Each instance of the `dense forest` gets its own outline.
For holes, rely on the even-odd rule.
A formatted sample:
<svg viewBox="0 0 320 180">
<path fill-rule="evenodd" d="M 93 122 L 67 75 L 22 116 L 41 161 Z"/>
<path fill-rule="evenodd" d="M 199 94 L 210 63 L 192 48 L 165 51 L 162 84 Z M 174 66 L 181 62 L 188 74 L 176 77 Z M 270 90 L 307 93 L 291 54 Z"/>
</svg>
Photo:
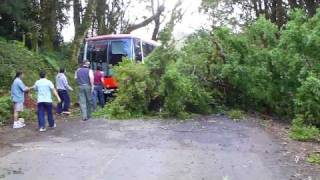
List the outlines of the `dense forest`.
<svg viewBox="0 0 320 180">
<path fill-rule="evenodd" d="M 185 118 L 193 114 L 207 114 L 217 112 L 224 112 L 233 109 L 250 112 L 258 112 L 278 117 L 285 120 L 293 120 L 292 130 L 295 138 L 303 140 L 319 138 L 320 120 L 320 55 L 318 50 L 320 46 L 320 12 L 316 13 L 320 1 L 314 0 L 202 0 L 199 12 L 207 16 L 210 28 L 200 29 L 190 35 L 182 42 L 177 42 L 173 34 L 174 27 L 184 19 L 183 1 L 178 1 L 172 9 L 166 9 L 165 1 L 145 0 L 138 1 L 114 0 L 89 0 L 85 1 L 77 0 L 2 0 L 0 8 L 0 35 L 3 39 L 0 44 L 9 43 L 13 40 L 20 41 L 20 46 L 24 46 L 45 61 L 50 54 L 52 59 L 64 59 L 50 61 L 48 69 L 52 69 L 62 63 L 67 64 L 76 64 L 81 45 L 85 37 L 105 34 L 128 33 L 150 25 L 153 29 L 150 39 L 157 40 L 162 44 L 147 59 L 145 64 L 136 64 L 126 60 L 115 68 L 115 75 L 119 83 L 119 90 L 116 99 L 108 104 L 106 108 L 99 111 L 96 115 L 117 118 L 129 118 L 147 115 L 158 115 L 166 117 L 176 117 Z M 0 71 L 1 76 L 8 77 L 6 81 L 0 83 L 2 89 L 7 89 L 10 77 L 3 75 L 12 74 L 18 63 L 9 58 L 7 54 L 14 53 L 9 50 L 0 49 L 0 57 L 1 69 L 10 69 L 12 72 Z M 61 31 L 71 21 L 68 13 L 72 8 L 73 14 L 73 22 L 75 29 L 74 40 L 69 44 L 64 42 Z M 145 4 L 145 14 L 142 18 L 129 16 L 130 8 L 137 3 Z"/>
</svg>

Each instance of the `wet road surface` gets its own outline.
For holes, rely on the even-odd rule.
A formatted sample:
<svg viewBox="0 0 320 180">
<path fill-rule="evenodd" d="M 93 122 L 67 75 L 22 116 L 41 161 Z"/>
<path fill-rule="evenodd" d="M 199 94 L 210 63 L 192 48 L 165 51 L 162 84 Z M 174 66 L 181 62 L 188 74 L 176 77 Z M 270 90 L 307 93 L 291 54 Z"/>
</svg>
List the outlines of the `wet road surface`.
<svg viewBox="0 0 320 180">
<path fill-rule="evenodd" d="M 17 180 L 142 180 L 278 180 L 301 179 L 315 180 L 320 179 L 320 172 L 306 172 L 298 168 L 294 158 L 288 158 L 279 140 L 266 132 L 258 124 L 248 121 L 236 123 L 224 117 L 212 116 L 200 118 L 198 120 L 185 122 L 162 120 L 141 120 L 119 121 L 93 120 L 86 122 L 75 121 L 63 122 L 58 122 L 58 127 L 54 130 L 49 130 L 44 133 L 37 132 L 35 124 L 23 129 L 16 131 L 6 127 L 0 131 L 0 179 Z"/>
</svg>

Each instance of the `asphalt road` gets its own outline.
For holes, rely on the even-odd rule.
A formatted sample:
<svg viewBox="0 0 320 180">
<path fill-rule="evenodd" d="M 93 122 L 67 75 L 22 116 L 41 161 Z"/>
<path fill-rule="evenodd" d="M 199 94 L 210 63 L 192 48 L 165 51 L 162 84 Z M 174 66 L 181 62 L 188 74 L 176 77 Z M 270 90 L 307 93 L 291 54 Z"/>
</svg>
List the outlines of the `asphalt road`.
<svg viewBox="0 0 320 180">
<path fill-rule="evenodd" d="M 271 134 L 266 133 L 257 123 L 248 121 L 236 123 L 224 117 L 211 116 L 200 118 L 194 121 L 183 122 L 171 120 L 151 120 L 145 121 L 141 120 L 119 121 L 93 120 L 86 122 L 75 120 L 67 122 L 59 121 L 57 129 L 48 131 L 44 133 L 36 132 L 36 125 L 30 125 L 24 129 L 15 131 L 9 128 L 1 128 L 0 133 L 0 179 L 17 180 L 278 180 L 301 179 L 315 180 L 320 179 L 320 172 L 310 172 L 301 169 L 301 165 L 297 165 L 294 158 L 286 156 L 281 142 Z"/>
</svg>

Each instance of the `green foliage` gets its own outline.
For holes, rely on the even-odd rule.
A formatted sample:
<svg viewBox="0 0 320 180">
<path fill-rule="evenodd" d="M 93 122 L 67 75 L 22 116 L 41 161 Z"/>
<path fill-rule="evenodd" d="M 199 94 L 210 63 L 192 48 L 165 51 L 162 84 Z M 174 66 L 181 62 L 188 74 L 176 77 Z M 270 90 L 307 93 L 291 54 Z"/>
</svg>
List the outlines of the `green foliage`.
<svg viewBox="0 0 320 180">
<path fill-rule="evenodd" d="M 39 79 L 39 73 L 42 69 L 46 71 L 49 79 L 53 80 L 54 76 L 62 63 L 64 59 L 58 60 L 57 55 L 51 54 L 37 54 L 30 51 L 26 48 L 20 42 L 12 41 L 7 41 L 0 38 L 0 75 L 1 79 L 0 84 L 0 94 L 3 95 L 0 99 L 0 125 L 6 123 L 12 119 L 12 103 L 10 99 L 7 95 L 11 89 L 11 85 L 14 79 L 15 74 L 17 70 L 22 70 L 25 74 L 23 81 L 28 86 L 32 86 L 35 81 Z M 21 115 L 24 119 L 29 120 L 35 120 L 36 113 L 29 109 L 25 109 L 25 110 Z M 68 74 L 70 81 L 73 73 Z M 71 72 L 74 66 L 72 66 L 68 68 Z M 75 82 L 71 81 L 72 85 Z"/>
<path fill-rule="evenodd" d="M 115 68 L 115 76 L 118 82 L 119 87 L 116 99 L 104 109 L 96 113 L 96 115 L 107 115 L 108 117 L 122 119 L 142 116 L 155 113 L 159 115 L 173 117 L 185 118 L 191 113 L 208 113 L 212 110 L 210 104 L 212 101 L 211 95 L 203 87 L 200 83 L 198 83 L 196 78 L 183 70 L 181 56 L 170 44 L 166 44 L 167 47 L 162 46 L 155 50 L 155 52 L 146 59 L 146 64 L 137 64 L 130 61 L 125 61 Z"/>
<path fill-rule="evenodd" d="M 238 121 L 242 120 L 245 116 L 243 111 L 239 110 L 229 110 L 227 114 L 229 118 L 233 120 Z"/>
<path fill-rule="evenodd" d="M 271 113 L 286 118 L 292 118 L 297 114 L 303 114 L 307 123 L 318 125 L 320 121 L 319 114 L 319 80 L 320 68 L 318 48 L 318 42 L 320 31 L 320 13 L 310 19 L 306 18 L 305 14 L 301 11 L 296 11 L 290 15 L 290 20 L 286 26 L 287 27 L 280 30 L 273 24 L 269 21 L 261 18 L 249 26 L 240 33 L 234 33 L 227 28 L 217 28 L 213 31 L 200 31 L 189 37 L 182 51 L 183 60 L 180 67 L 181 71 L 192 75 L 205 88 L 207 92 L 210 92 L 215 100 L 214 105 L 218 107 L 222 105 Z"/>
<path fill-rule="evenodd" d="M 10 87 L 15 75 L 16 70 L 22 70 L 26 77 L 24 80 L 27 86 L 31 86 L 39 78 L 38 74 L 40 70 L 46 70 L 49 78 L 53 78 L 54 72 L 56 72 L 54 67 L 52 67 L 44 57 L 45 56 L 38 55 L 26 49 L 21 43 L 15 42 L 7 42 L 0 38 L 0 75 L 1 79 L 0 84 L 0 89 L 5 89 L 3 90 L 10 91 Z"/>
<path fill-rule="evenodd" d="M 210 112 L 210 108 L 209 104 L 211 100 L 210 94 L 205 91 L 201 86 L 190 78 L 190 76 L 187 76 L 178 71 L 177 64 L 173 64 L 168 66 L 166 71 L 161 80 L 160 87 L 160 93 L 164 100 L 164 109 L 165 113 L 170 116 L 174 116 L 182 118 L 186 117 L 186 112 L 202 113 L 206 113 Z"/>
<path fill-rule="evenodd" d="M 0 126 L 6 124 L 4 123 L 8 123 L 12 118 L 12 105 L 11 98 L 7 96 L 1 96 L 0 99 Z"/>
<path fill-rule="evenodd" d="M 320 165 L 320 153 L 313 153 L 309 155 L 307 159 L 308 162 L 313 164 L 317 164 Z"/>
<path fill-rule="evenodd" d="M 27 121 L 35 121 L 37 120 L 37 116 L 35 111 L 34 110 L 25 108 L 23 112 L 20 113 L 20 117 L 25 119 Z"/>
<path fill-rule="evenodd" d="M 289 135 L 292 139 L 300 141 L 309 141 L 318 140 L 320 137 L 320 130 L 313 126 L 309 125 L 309 126 L 304 124 L 304 120 L 302 116 L 297 116 L 292 122 L 292 124 Z"/>
<path fill-rule="evenodd" d="M 296 113 L 299 114 L 303 114 L 304 118 L 305 120 L 306 118 L 306 123 L 308 123 L 320 125 L 320 79 L 319 79 L 313 75 L 310 75 L 302 84 L 298 89 L 295 101 Z"/>
<path fill-rule="evenodd" d="M 151 99 L 150 89 L 154 86 L 153 82 L 150 78 L 150 72 L 145 65 L 133 63 L 133 62 L 128 60 L 124 60 L 119 66 L 115 67 L 114 72 L 115 70 L 115 76 L 117 80 L 119 87 L 120 87 L 117 93 L 117 98 L 108 105 L 106 110 L 101 110 L 106 112 L 110 117 L 118 118 L 122 119 L 132 117 L 138 117 L 143 115 L 147 113 L 148 109 L 148 104 Z"/>
<path fill-rule="evenodd" d="M 237 108 L 245 110 L 253 110 L 277 115 L 284 118 L 293 118 L 298 114 L 303 116 L 294 122 L 292 128 L 292 137 L 296 139 L 311 139 L 317 136 L 318 129 L 309 125 L 320 125 L 320 80 L 319 76 L 320 70 L 319 55 L 318 51 L 320 42 L 320 12 L 312 18 L 307 18 L 303 11 L 293 11 L 285 28 L 280 29 L 268 20 L 261 18 L 251 24 L 240 33 L 236 33 L 225 27 L 216 28 L 212 31 L 201 30 L 188 37 L 181 49 L 177 50 L 170 38 L 170 28 L 165 29 L 169 31 L 162 33 L 163 45 L 156 49 L 147 59 L 145 65 L 121 64 L 116 75 L 120 82 L 119 99 L 115 100 L 109 108 L 114 116 L 119 113 L 129 117 L 133 114 L 143 115 L 154 111 L 163 115 L 184 117 L 191 113 L 207 113 L 214 109 L 218 109 L 222 107 Z M 231 111 L 229 116 L 237 118 L 243 116 L 240 111 Z M 132 80 L 125 84 L 127 79 Z"/>
</svg>

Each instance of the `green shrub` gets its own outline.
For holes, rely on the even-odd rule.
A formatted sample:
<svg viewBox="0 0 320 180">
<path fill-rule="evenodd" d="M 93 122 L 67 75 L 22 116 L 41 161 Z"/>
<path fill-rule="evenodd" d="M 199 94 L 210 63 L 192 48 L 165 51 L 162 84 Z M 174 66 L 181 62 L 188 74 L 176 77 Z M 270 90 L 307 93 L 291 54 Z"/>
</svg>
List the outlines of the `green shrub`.
<svg viewBox="0 0 320 180">
<path fill-rule="evenodd" d="M 0 99 L 0 126 L 5 124 L 9 122 L 12 118 L 12 105 L 11 98 L 7 96 L 1 96 Z"/>
<path fill-rule="evenodd" d="M 291 129 L 291 136 L 295 139 L 305 140 L 315 138 L 319 130 L 310 125 L 320 126 L 320 68 L 319 57 L 320 11 L 312 18 L 307 18 L 304 12 L 299 10 L 292 13 L 287 24 L 280 30 L 270 21 L 262 17 L 245 28 L 241 32 L 237 33 L 226 27 L 215 28 L 214 30 L 201 30 L 188 37 L 179 51 L 170 39 L 171 35 L 166 31 L 163 45 L 157 48 L 146 60 L 145 65 L 121 64 L 118 69 L 119 88 L 118 97 L 106 110 L 113 116 L 122 116 L 127 117 L 148 114 L 152 111 L 157 113 L 161 111 L 161 115 L 184 117 L 192 113 L 198 113 L 203 114 L 211 112 L 212 107 L 216 110 L 222 107 L 231 108 L 235 107 L 245 110 L 254 110 L 279 116 L 285 119 L 292 119 L 298 114 L 302 115 L 302 124 L 296 126 L 301 120 L 295 120 Z M 230 111 L 229 116 L 233 119 L 241 119 L 243 116 L 241 111 Z M 158 108 L 151 108 L 154 104 Z"/>
<path fill-rule="evenodd" d="M 8 92 L 10 90 L 11 84 L 14 79 L 15 74 L 17 70 L 22 70 L 25 75 L 24 81 L 27 86 L 32 86 L 35 82 L 35 81 L 39 79 L 39 75 L 38 75 L 41 70 L 45 70 L 49 79 L 53 80 L 56 73 L 59 68 L 60 64 L 66 64 L 69 68 L 71 64 L 72 70 L 75 66 L 71 63 L 66 63 L 62 60 L 57 60 L 60 57 L 49 54 L 50 53 L 44 54 L 38 54 L 30 51 L 20 43 L 15 41 L 9 41 L 9 42 L 5 40 L 0 38 L 0 75 L 1 79 L 0 84 L 0 91 Z M 73 71 L 72 74 L 73 77 Z"/>
<path fill-rule="evenodd" d="M 313 164 L 317 164 L 320 165 L 320 153 L 313 153 L 309 155 L 307 159 L 308 162 Z"/>
<path fill-rule="evenodd" d="M 3 125 L 4 125 L 12 121 L 12 118 L 13 104 L 10 97 L 8 96 L 4 96 L 0 97 L 0 126 Z M 19 114 L 21 118 L 23 118 L 27 121 L 32 121 L 37 120 L 36 112 L 34 110 L 30 109 L 24 108 L 24 111 Z"/>
<path fill-rule="evenodd" d="M 191 113 L 198 113 L 205 114 L 211 112 L 211 107 L 212 99 L 209 93 L 191 76 L 180 71 L 178 62 L 176 63 L 178 56 L 171 53 L 172 51 L 161 49 L 163 50 L 156 50 L 151 57 L 148 59 L 146 64 L 137 64 L 130 61 L 126 60 L 119 64 L 114 70 L 119 87 L 116 97 L 106 108 L 95 113 L 96 116 L 102 116 L 112 118 L 123 119 L 139 117 L 146 115 L 156 114 L 168 117 L 174 117 L 185 118 Z M 173 58 L 172 60 L 165 58 Z"/>
<path fill-rule="evenodd" d="M 309 125 L 305 125 L 304 122 L 303 116 L 297 116 L 292 122 L 292 124 L 289 135 L 292 139 L 300 141 L 310 141 L 319 140 L 320 136 L 320 131 L 314 126 Z"/>
<path fill-rule="evenodd" d="M 302 85 L 298 90 L 295 101 L 296 114 L 302 114 L 305 120 L 305 123 L 311 124 L 320 125 L 320 79 L 319 79 L 313 75 L 311 75 L 304 81 L 303 81 Z"/>
<path fill-rule="evenodd" d="M 186 118 L 187 112 L 191 112 L 204 114 L 210 112 L 211 108 L 209 104 L 212 99 L 210 95 L 205 91 L 203 89 L 199 84 L 194 81 L 189 77 L 181 73 L 178 69 L 176 63 L 168 66 L 165 73 L 162 77 L 160 85 L 160 96 L 162 96 L 164 100 L 164 110 L 169 116 L 173 116 L 182 118 Z"/>
<path fill-rule="evenodd" d="M 245 116 L 243 111 L 239 110 L 229 110 L 227 114 L 229 118 L 236 121 L 240 121 L 240 120 L 244 119 Z"/>
<path fill-rule="evenodd" d="M 24 111 L 20 113 L 20 117 L 25 119 L 27 121 L 35 121 L 37 120 L 37 116 L 35 110 L 24 108 Z"/>
<path fill-rule="evenodd" d="M 110 117 L 124 119 L 122 118 L 138 117 L 142 116 L 148 113 L 148 107 L 151 97 L 150 91 L 154 86 L 153 82 L 150 78 L 150 73 L 146 66 L 142 64 L 137 64 L 133 62 L 128 60 L 124 60 L 119 66 L 115 67 L 115 76 L 117 80 L 119 87 L 116 97 L 114 101 L 107 105 L 106 109 L 100 111 L 100 115 L 103 112 Z"/>
</svg>

